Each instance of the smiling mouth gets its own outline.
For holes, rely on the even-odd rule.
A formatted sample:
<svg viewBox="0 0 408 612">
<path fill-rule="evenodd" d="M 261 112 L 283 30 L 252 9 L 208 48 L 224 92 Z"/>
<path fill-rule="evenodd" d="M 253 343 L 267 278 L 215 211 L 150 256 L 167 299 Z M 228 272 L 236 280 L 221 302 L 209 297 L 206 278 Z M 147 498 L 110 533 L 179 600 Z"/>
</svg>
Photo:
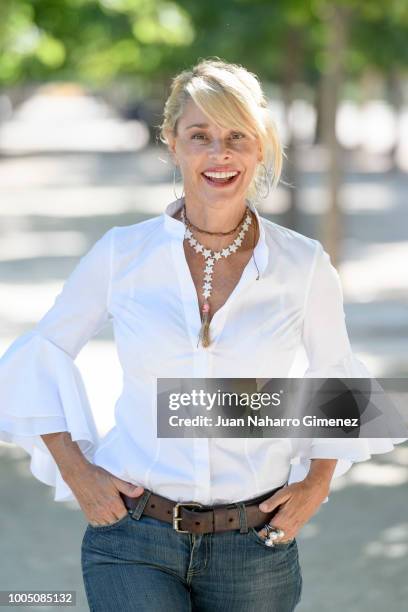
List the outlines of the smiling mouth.
<svg viewBox="0 0 408 612">
<path fill-rule="evenodd" d="M 216 187 L 221 187 L 228 186 L 237 181 L 241 173 L 237 171 L 235 175 L 229 176 L 217 176 L 211 172 L 211 175 L 207 175 L 203 172 L 201 174 L 204 180 L 209 184 Z M 227 173 L 220 173 L 223 174 L 229 174 Z M 228 173 L 231 174 L 233 173 Z"/>
</svg>

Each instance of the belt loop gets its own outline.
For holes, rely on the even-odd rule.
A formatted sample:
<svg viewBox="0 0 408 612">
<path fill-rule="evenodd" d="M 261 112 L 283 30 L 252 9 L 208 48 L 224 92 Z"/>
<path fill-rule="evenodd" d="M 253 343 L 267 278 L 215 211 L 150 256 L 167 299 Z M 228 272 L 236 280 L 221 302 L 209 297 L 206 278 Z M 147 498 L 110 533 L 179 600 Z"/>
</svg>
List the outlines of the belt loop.
<svg viewBox="0 0 408 612">
<path fill-rule="evenodd" d="M 131 515 L 135 520 L 139 520 L 142 514 L 150 496 L 151 496 L 152 492 L 152 491 L 145 489 L 144 493 L 139 497 L 137 505 Z"/>
<path fill-rule="evenodd" d="M 240 529 L 240 533 L 248 533 L 248 528 L 246 511 L 244 503 L 237 503 L 235 504 L 237 508 L 239 513 Z"/>
</svg>

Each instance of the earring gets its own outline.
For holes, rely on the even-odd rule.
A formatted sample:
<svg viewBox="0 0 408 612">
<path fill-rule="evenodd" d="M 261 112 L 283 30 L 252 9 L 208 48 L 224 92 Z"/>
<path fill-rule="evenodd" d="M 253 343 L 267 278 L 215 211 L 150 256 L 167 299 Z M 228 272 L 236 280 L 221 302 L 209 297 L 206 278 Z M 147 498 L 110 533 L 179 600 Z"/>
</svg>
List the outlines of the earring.
<svg viewBox="0 0 408 612">
<path fill-rule="evenodd" d="M 176 165 L 174 165 L 173 168 L 173 189 L 174 195 L 176 199 L 177 200 L 181 199 L 185 194 L 184 193 L 184 185 L 183 187 L 183 191 L 181 196 L 177 196 L 176 191 Z"/>
<path fill-rule="evenodd" d="M 258 198 L 260 198 L 264 199 L 269 195 L 270 189 L 270 174 L 267 169 L 264 163 L 262 161 L 261 164 L 264 170 L 264 177 L 262 182 L 267 185 L 267 191 L 265 195 L 260 195 L 258 189 L 258 185 L 256 186 L 256 190 Z"/>
</svg>

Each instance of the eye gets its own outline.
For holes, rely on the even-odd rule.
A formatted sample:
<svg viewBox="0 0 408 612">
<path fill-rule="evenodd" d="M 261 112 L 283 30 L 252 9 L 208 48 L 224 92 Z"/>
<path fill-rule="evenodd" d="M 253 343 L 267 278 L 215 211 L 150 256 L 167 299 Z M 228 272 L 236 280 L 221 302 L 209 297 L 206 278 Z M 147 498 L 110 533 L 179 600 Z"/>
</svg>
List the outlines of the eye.
<svg viewBox="0 0 408 612">
<path fill-rule="evenodd" d="M 235 140 L 239 140 L 246 137 L 245 136 L 243 133 L 239 132 L 232 132 L 231 137 Z"/>
<path fill-rule="evenodd" d="M 192 139 L 201 140 L 205 139 L 208 137 L 203 133 L 195 133 L 192 137 Z"/>
</svg>

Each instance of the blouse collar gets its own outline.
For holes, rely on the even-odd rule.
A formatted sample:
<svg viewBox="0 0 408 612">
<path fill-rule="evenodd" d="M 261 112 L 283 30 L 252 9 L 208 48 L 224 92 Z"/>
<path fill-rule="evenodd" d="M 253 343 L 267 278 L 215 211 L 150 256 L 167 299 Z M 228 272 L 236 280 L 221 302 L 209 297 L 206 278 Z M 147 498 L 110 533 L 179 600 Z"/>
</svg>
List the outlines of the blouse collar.
<svg viewBox="0 0 408 612">
<path fill-rule="evenodd" d="M 252 201 L 247 198 L 247 202 L 250 209 L 255 215 L 257 219 L 260 232 L 259 238 L 256 247 L 255 245 L 253 256 L 256 262 L 256 265 L 259 271 L 259 276 L 261 276 L 266 267 L 268 262 L 269 250 L 266 239 L 264 224 L 264 220 L 259 214 Z M 173 217 L 174 214 L 181 208 L 184 203 L 184 198 L 180 198 L 170 203 L 166 208 L 163 214 L 164 220 L 164 227 L 166 232 L 175 237 L 184 238 L 185 226 L 182 221 Z"/>
</svg>

